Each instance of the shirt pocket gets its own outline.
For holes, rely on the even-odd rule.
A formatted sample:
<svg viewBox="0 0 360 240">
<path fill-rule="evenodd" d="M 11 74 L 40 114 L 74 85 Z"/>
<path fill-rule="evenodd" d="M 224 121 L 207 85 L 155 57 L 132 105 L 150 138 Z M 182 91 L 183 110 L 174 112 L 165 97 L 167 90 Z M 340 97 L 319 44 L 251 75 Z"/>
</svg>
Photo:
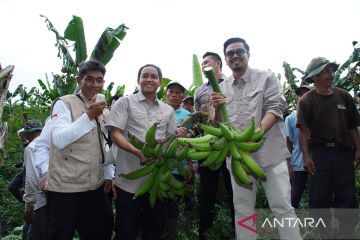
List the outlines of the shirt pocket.
<svg viewBox="0 0 360 240">
<path fill-rule="evenodd" d="M 156 121 L 158 125 L 157 124 L 156 138 L 157 140 L 161 140 L 165 138 L 167 133 L 167 129 L 169 124 L 170 118 L 169 116 L 164 115 L 164 113 L 158 113 L 156 117 Z M 175 126 L 175 121 L 174 124 Z"/>
<path fill-rule="evenodd" d="M 262 89 L 256 89 L 256 88 L 251 90 L 246 93 L 244 101 L 245 109 L 247 109 L 247 110 L 249 114 L 251 113 L 255 114 L 256 107 L 258 109 L 262 109 L 263 99 L 263 93 Z"/>
<path fill-rule="evenodd" d="M 226 109 L 227 109 L 229 117 L 231 117 L 237 114 L 236 108 L 237 106 L 235 105 L 237 105 L 234 97 L 233 94 L 223 94 L 223 95 L 225 98 Z"/>
<path fill-rule="evenodd" d="M 61 177 L 64 182 L 72 183 L 76 182 L 77 183 L 84 183 L 89 182 L 90 177 L 91 157 L 91 152 L 87 146 L 82 144 L 80 145 L 73 144 L 65 150 L 64 159 L 62 159 L 62 173 Z"/>
<path fill-rule="evenodd" d="M 146 111 L 145 113 L 138 110 L 135 110 L 133 108 L 129 115 L 128 120 L 129 121 L 129 125 L 134 126 L 143 126 L 146 116 L 145 117 Z"/>
</svg>

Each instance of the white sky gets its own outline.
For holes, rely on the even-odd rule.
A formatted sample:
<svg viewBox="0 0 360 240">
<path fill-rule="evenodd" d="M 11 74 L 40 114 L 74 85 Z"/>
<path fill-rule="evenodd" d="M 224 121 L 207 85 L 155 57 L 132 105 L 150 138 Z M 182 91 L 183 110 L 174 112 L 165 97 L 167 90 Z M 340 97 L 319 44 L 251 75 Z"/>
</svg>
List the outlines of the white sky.
<svg viewBox="0 0 360 240">
<path fill-rule="evenodd" d="M 207 51 L 218 52 L 223 58 L 222 47 L 224 41 L 231 37 L 243 37 L 250 46 L 250 66 L 258 68 L 270 69 L 277 73 L 283 74 L 282 62 L 286 61 L 293 67 L 298 67 L 304 70 L 313 57 L 323 56 L 341 63 L 345 61 L 352 52 L 351 41 L 356 40 L 360 42 L 359 22 L 360 18 L 360 0 L 343 0 L 339 1 L 327 0 L 250 0 L 246 1 L 240 0 L 132 0 L 128 1 L 114 0 L 91 1 L 87 0 L 0 0 L 0 18 L 1 26 L 0 49 L 0 62 L 3 67 L 11 64 L 15 65 L 14 77 L 10 85 L 11 92 L 21 83 L 29 88 L 34 86 L 38 87 L 37 78 L 45 79 L 45 73 L 60 73 L 62 62 L 57 57 L 54 34 L 48 30 L 44 21 L 39 15 L 46 15 L 62 35 L 73 14 L 79 16 L 83 19 L 89 56 L 105 27 L 115 28 L 124 22 L 129 28 L 127 35 L 107 66 L 106 83 L 115 82 L 115 86 L 126 84 L 126 95 L 135 89 L 138 68 L 147 63 L 153 63 L 161 68 L 165 77 L 182 82 L 185 87 L 190 87 L 192 80 L 192 54 L 197 54 L 200 60 L 203 53 Z M 224 63 L 223 71 L 227 76 L 230 71 Z"/>
</svg>

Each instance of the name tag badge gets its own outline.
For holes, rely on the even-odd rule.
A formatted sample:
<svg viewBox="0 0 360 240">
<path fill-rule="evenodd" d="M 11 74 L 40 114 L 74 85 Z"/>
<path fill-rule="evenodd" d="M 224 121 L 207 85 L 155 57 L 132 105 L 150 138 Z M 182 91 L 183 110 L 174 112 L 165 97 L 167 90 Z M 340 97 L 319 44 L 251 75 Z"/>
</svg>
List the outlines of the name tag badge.
<svg viewBox="0 0 360 240">
<path fill-rule="evenodd" d="M 337 108 L 339 109 L 346 110 L 346 106 L 342 104 L 337 104 Z"/>
</svg>

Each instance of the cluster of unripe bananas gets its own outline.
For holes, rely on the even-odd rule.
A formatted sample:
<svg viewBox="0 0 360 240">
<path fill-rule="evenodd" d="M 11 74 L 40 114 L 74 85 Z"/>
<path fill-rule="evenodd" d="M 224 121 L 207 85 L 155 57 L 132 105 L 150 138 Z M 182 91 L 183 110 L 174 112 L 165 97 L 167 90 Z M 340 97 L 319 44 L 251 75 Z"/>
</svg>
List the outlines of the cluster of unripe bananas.
<svg viewBox="0 0 360 240">
<path fill-rule="evenodd" d="M 129 134 L 129 142 L 135 147 L 143 152 L 144 156 L 149 160 L 145 162 L 146 166 L 136 171 L 120 175 L 128 179 L 138 179 L 143 177 L 149 175 L 145 182 L 134 195 L 135 198 L 150 192 L 150 202 L 152 206 L 156 203 L 156 198 L 164 199 L 184 195 L 186 191 L 191 189 L 187 185 L 175 178 L 171 171 L 175 169 L 184 177 L 188 176 L 188 171 L 182 164 L 183 159 L 199 160 L 201 165 L 208 167 L 212 170 L 217 170 L 223 163 L 227 156 L 231 156 L 231 168 L 234 178 L 239 184 L 248 185 L 252 184 L 249 175 L 265 180 L 266 176 L 263 170 L 248 153 L 258 151 L 264 143 L 263 135 L 265 131 L 261 128 L 255 132 L 255 122 L 252 120 L 246 129 L 242 132 L 236 129 L 229 124 L 220 123 L 219 128 L 206 125 L 201 123 L 200 127 L 206 135 L 196 138 L 180 138 L 173 137 L 163 143 L 158 143 L 155 139 L 157 124 L 153 124 L 146 133 L 145 138 L 145 143 L 141 142 L 136 136 Z"/>
<path fill-rule="evenodd" d="M 159 143 L 155 140 L 157 124 L 153 124 L 147 131 L 145 137 L 145 144 L 133 135 L 129 134 L 129 142 L 135 147 L 143 152 L 144 156 L 148 159 L 145 164 L 146 166 L 136 171 L 120 175 L 128 179 L 138 179 L 143 177 L 149 175 L 144 184 L 137 191 L 134 196 L 134 199 L 148 192 L 150 193 L 150 202 L 151 206 L 154 206 L 157 197 L 162 200 L 165 198 L 173 198 L 184 195 L 186 191 L 190 190 L 190 187 L 177 179 L 171 172 L 173 169 L 177 169 L 180 175 L 184 177 L 188 177 L 188 171 L 182 164 L 182 160 L 188 157 L 189 146 L 179 146 L 175 137 L 170 138 L 169 140 L 163 143 Z"/>
<path fill-rule="evenodd" d="M 227 156 L 231 156 L 231 168 L 234 177 L 239 184 L 249 185 L 253 184 L 248 175 L 252 175 L 263 180 L 267 179 L 265 173 L 261 167 L 254 160 L 249 153 L 254 152 L 260 149 L 264 143 L 263 135 L 265 131 L 261 128 L 255 132 L 255 123 L 252 119 L 247 128 L 241 132 L 229 124 L 220 123 L 219 127 L 214 127 L 203 124 L 200 124 L 201 129 L 207 134 L 205 136 L 198 138 L 178 138 L 177 142 L 185 146 L 189 146 L 188 158 L 201 161 L 201 165 L 208 167 L 212 170 L 216 170 L 220 168 Z"/>
</svg>

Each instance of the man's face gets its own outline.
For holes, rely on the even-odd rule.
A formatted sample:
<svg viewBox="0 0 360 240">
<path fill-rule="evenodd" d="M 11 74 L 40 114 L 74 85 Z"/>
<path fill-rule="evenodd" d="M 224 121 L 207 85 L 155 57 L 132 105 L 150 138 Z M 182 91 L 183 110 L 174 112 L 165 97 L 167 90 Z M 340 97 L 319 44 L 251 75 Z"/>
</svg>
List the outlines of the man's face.
<svg viewBox="0 0 360 240">
<path fill-rule="evenodd" d="M 160 79 L 156 68 L 149 66 L 148 67 L 144 67 L 141 72 L 140 77 L 138 80 L 138 84 L 140 85 L 140 89 L 143 94 L 156 94 L 157 89 L 158 89 L 161 84 L 161 80 Z"/>
<path fill-rule="evenodd" d="M 204 69 L 206 67 L 213 67 L 214 69 L 215 70 L 220 69 L 220 61 L 216 60 L 213 56 L 207 56 L 203 59 L 202 66 L 202 70 L 205 76 Z"/>
<path fill-rule="evenodd" d="M 167 101 L 169 105 L 176 109 L 177 108 L 181 105 L 181 102 L 184 97 L 184 93 L 180 87 L 178 87 L 175 85 L 167 90 L 166 93 Z"/>
<path fill-rule="evenodd" d="M 317 86 L 324 88 L 328 88 L 332 86 L 332 82 L 334 79 L 335 75 L 335 71 L 333 67 L 329 64 L 318 74 L 312 77 L 312 78 Z"/>
<path fill-rule="evenodd" d="M 236 42 L 231 44 L 227 46 L 225 53 L 225 59 L 226 63 L 233 72 L 245 71 L 248 65 L 248 62 L 250 54 L 247 51 L 244 45 L 240 42 Z"/>
<path fill-rule="evenodd" d="M 191 113 L 193 112 L 194 104 L 195 103 L 191 100 L 186 100 L 188 101 L 184 101 L 182 104 L 182 108 L 183 108 L 190 112 Z"/>
<path fill-rule="evenodd" d="M 308 88 L 300 88 L 299 93 L 297 97 L 298 100 L 306 93 L 311 90 L 307 89 Z"/>
<path fill-rule="evenodd" d="M 80 87 L 81 91 L 86 98 L 90 100 L 97 94 L 102 92 L 104 83 L 104 78 L 103 74 L 99 71 L 90 71 L 82 78 L 77 77 L 77 81 Z"/>
</svg>

